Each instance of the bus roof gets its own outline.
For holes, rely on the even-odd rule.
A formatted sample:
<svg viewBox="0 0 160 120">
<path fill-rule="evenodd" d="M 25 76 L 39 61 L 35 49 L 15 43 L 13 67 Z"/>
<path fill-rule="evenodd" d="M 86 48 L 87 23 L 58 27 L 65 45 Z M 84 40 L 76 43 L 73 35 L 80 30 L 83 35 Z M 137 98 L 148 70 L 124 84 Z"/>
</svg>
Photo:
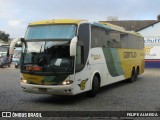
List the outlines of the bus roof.
<svg viewBox="0 0 160 120">
<path fill-rule="evenodd" d="M 30 23 L 29 26 L 32 25 L 30 26 L 35 25 L 41 25 L 56 24 L 77 24 L 77 25 L 81 23 L 82 22 L 88 23 L 93 25 L 101 27 L 106 28 L 113 30 L 115 30 L 126 33 L 136 35 L 140 37 L 144 37 L 140 35 L 140 34 L 133 31 L 127 31 L 122 27 L 115 25 L 105 22 L 91 22 L 86 20 L 74 19 L 54 19 L 52 20 L 46 20 L 34 22 Z"/>
<path fill-rule="evenodd" d="M 98 22 L 101 24 L 105 24 L 103 25 L 110 26 L 112 28 L 114 28 L 121 31 L 125 31 L 126 30 L 122 27 L 115 25 L 105 22 Z"/>
<path fill-rule="evenodd" d="M 55 19 L 51 20 L 47 20 L 34 22 L 33 22 L 28 25 L 41 25 L 54 24 L 78 24 L 83 21 L 85 21 L 85 20 L 71 19 Z"/>
<path fill-rule="evenodd" d="M 111 28 L 109 29 L 115 30 L 126 33 L 136 35 L 140 37 L 144 37 L 138 33 L 137 33 L 134 31 L 127 31 L 122 27 L 115 25 L 105 22 L 99 22 L 99 23 L 107 26 Z"/>
</svg>

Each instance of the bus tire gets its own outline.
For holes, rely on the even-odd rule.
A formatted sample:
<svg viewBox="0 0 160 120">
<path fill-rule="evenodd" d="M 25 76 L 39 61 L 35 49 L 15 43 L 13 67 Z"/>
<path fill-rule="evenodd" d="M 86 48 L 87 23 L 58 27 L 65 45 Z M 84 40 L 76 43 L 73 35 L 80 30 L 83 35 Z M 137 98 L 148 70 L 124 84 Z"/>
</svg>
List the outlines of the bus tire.
<svg viewBox="0 0 160 120">
<path fill-rule="evenodd" d="M 0 68 L 3 68 L 3 65 L 0 65 Z"/>
<path fill-rule="evenodd" d="M 137 67 L 136 71 L 135 80 L 137 80 L 139 73 L 139 67 Z"/>
<path fill-rule="evenodd" d="M 18 68 L 18 65 L 15 65 L 15 68 Z"/>
<path fill-rule="evenodd" d="M 135 81 L 136 81 L 138 77 L 138 73 L 136 69 L 135 74 Z"/>
<path fill-rule="evenodd" d="M 93 77 L 92 86 L 92 90 L 87 93 L 88 96 L 91 97 L 95 97 L 98 92 L 100 88 L 100 84 L 99 80 L 97 76 L 95 76 Z"/>
<path fill-rule="evenodd" d="M 136 73 L 135 69 L 132 69 L 131 78 L 130 77 L 129 82 L 133 83 L 136 79 Z"/>
</svg>

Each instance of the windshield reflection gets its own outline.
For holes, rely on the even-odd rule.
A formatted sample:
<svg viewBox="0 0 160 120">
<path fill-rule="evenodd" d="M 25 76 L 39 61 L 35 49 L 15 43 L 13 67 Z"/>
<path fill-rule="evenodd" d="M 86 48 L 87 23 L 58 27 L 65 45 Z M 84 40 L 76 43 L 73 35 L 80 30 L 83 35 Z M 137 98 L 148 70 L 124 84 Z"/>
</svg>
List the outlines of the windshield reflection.
<svg viewBox="0 0 160 120">
<path fill-rule="evenodd" d="M 27 47 L 24 52 L 23 54 L 24 54 L 23 60 L 24 66 L 23 68 L 25 69 L 26 64 L 27 66 L 30 65 L 35 66 L 35 65 L 39 66 L 43 68 L 43 72 L 69 72 L 73 71 L 73 59 L 69 54 L 69 45 L 68 41 L 43 41 L 38 42 L 27 42 Z"/>
<path fill-rule="evenodd" d="M 26 40 L 34 40 L 32 39 L 36 40 L 51 39 L 70 39 L 74 37 L 76 32 L 76 26 L 74 25 L 58 25 L 54 24 L 56 25 L 46 25 L 30 26 L 28 27 L 27 30 L 25 37 Z"/>
</svg>

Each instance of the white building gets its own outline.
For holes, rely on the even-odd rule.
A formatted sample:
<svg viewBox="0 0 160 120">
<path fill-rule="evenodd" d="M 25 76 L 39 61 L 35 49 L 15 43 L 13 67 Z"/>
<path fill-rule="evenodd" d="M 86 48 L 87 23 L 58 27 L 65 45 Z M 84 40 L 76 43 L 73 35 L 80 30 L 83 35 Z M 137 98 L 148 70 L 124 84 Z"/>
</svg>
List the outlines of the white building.
<svg viewBox="0 0 160 120">
<path fill-rule="evenodd" d="M 138 31 L 140 34 L 144 36 L 145 48 L 145 67 L 147 67 L 160 68 L 160 21 L 157 21 L 157 22 L 146 27 Z"/>
</svg>

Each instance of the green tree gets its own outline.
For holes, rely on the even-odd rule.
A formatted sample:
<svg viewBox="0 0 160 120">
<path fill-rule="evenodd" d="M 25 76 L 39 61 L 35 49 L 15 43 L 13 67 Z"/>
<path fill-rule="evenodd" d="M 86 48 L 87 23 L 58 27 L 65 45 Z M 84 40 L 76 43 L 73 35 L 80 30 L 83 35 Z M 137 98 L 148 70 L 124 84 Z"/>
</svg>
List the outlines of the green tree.
<svg viewBox="0 0 160 120">
<path fill-rule="evenodd" d="M 4 41 L 4 42 L 8 42 L 9 39 L 10 41 L 10 35 L 4 32 L 5 31 L 0 31 L 0 39 Z"/>
</svg>

